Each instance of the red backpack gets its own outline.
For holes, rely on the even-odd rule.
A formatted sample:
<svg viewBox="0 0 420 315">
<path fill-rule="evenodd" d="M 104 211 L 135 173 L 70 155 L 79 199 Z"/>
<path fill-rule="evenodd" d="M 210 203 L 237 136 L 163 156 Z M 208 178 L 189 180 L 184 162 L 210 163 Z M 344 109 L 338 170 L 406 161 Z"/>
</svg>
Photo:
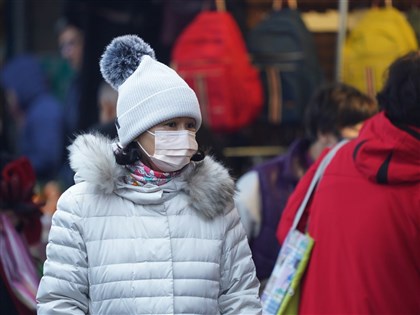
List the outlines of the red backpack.
<svg viewBox="0 0 420 315">
<path fill-rule="evenodd" d="M 245 126 L 249 125 L 259 114 L 263 104 L 263 91 L 258 72 L 251 64 L 241 32 L 234 19 L 227 11 L 203 11 L 191 22 L 176 40 L 172 54 L 172 66 L 186 81 L 196 93 L 200 103 L 204 123 L 213 131 L 236 131 Z"/>
</svg>

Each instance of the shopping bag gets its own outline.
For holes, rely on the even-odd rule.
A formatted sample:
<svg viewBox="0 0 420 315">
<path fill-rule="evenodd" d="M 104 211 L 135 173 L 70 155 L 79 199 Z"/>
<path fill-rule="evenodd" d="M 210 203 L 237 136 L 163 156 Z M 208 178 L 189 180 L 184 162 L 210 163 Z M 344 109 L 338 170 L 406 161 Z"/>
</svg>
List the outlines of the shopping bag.
<svg viewBox="0 0 420 315">
<path fill-rule="evenodd" d="M 36 294 L 39 281 L 34 264 L 30 256 L 29 251 L 23 240 L 21 235 L 14 228 L 6 214 L 0 214 L 0 260 L 1 268 L 3 268 L 7 281 L 16 297 L 31 310 L 36 310 Z"/>
<path fill-rule="evenodd" d="M 297 230 L 292 230 L 289 233 L 282 247 L 269 281 L 262 297 L 264 304 L 264 313 L 269 314 L 297 314 L 297 306 L 299 295 L 299 283 L 308 262 L 314 241 L 308 234 L 304 234 Z"/>
<path fill-rule="evenodd" d="M 334 147 L 330 151 L 322 160 L 312 180 L 304 198 L 295 216 L 293 223 L 281 248 L 274 268 L 261 297 L 263 309 L 263 314 L 291 315 L 298 314 L 298 310 L 300 295 L 300 282 L 308 264 L 313 246 L 315 241 L 307 232 L 303 233 L 297 229 L 297 227 L 311 197 L 324 172 L 336 153 L 348 140 L 343 140 Z"/>
</svg>

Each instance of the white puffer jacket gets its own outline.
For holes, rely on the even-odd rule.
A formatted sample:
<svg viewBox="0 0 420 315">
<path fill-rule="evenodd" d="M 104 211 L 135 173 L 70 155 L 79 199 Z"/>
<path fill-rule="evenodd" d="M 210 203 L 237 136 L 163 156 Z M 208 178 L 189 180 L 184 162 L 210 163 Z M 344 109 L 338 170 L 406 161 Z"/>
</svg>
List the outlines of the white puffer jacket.
<svg viewBox="0 0 420 315">
<path fill-rule="evenodd" d="M 65 192 L 60 198 L 51 229 L 43 277 L 38 290 L 38 314 L 96 314 L 100 315 L 171 314 L 259 314 L 261 310 L 258 292 L 259 285 L 245 234 L 233 203 L 234 183 L 222 166 L 207 156 L 202 162 L 192 162 L 179 176 L 163 186 L 137 187 L 125 184 L 120 178 L 126 174 L 124 168 L 116 164 L 109 139 L 96 135 L 83 135 L 78 137 L 70 148 L 70 159 L 78 183 Z"/>
</svg>

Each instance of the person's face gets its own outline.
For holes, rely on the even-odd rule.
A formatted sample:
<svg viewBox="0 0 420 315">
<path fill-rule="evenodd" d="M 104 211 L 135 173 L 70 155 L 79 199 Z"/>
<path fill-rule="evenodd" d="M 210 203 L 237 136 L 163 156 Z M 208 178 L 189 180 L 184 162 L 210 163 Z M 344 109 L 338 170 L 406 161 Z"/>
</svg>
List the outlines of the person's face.
<svg viewBox="0 0 420 315">
<path fill-rule="evenodd" d="M 193 118 L 185 117 L 180 117 L 178 118 L 170 119 L 148 130 L 153 133 L 156 131 L 174 131 L 187 130 L 192 132 L 196 132 L 196 123 Z M 142 146 L 146 150 L 149 155 L 153 155 L 155 150 L 155 138 L 151 133 L 145 132 L 136 139 Z M 149 163 L 153 163 L 150 160 Z"/>
<path fill-rule="evenodd" d="M 74 69 L 78 71 L 81 68 L 83 59 L 83 36 L 81 32 L 77 28 L 72 26 L 67 26 L 64 31 L 60 34 L 58 39 L 60 52 L 63 58 L 67 60 Z"/>
<path fill-rule="evenodd" d="M 355 125 L 342 128 L 340 131 L 342 138 L 348 139 L 352 139 L 357 138 L 361 129 L 363 125 L 363 122 L 362 122 Z"/>
<path fill-rule="evenodd" d="M 99 103 L 100 113 L 100 123 L 104 124 L 107 123 L 114 121 L 116 117 L 116 111 L 115 104 L 114 104 L 110 101 L 105 99 L 101 99 Z"/>
</svg>

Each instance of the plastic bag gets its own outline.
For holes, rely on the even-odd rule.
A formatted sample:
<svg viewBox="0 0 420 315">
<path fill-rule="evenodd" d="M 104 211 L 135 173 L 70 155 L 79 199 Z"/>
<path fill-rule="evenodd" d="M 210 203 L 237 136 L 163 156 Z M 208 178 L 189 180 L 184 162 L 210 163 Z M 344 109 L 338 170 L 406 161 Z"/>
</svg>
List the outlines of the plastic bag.
<svg viewBox="0 0 420 315">
<path fill-rule="evenodd" d="M 6 278 L 16 297 L 31 310 L 36 310 L 36 294 L 39 282 L 35 267 L 27 247 L 21 235 L 14 228 L 6 214 L 2 213 L 0 216 L 0 260 L 1 268 L 3 268 Z"/>
</svg>

